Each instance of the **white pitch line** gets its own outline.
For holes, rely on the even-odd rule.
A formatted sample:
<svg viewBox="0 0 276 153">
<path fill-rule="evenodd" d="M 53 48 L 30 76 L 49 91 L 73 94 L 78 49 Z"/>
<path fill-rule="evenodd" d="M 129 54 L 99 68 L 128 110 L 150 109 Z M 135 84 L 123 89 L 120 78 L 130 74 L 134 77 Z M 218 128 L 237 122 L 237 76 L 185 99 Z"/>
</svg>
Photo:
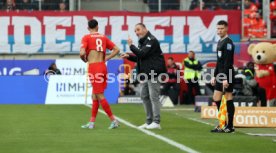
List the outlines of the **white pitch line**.
<svg viewBox="0 0 276 153">
<path fill-rule="evenodd" d="M 254 136 L 258 136 L 267 137 L 276 137 L 276 134 L 268 134 L 256 133 L 257 134 L 251 133 L 246 133 L 246 134 Z"/>
<path fill-rule="evenodd" d="M 208 125 L 212 126 L 216 126 L 214 124 L 202 121 L 198 119 L 191 118 L 187 118 L 187 119 L 197 122 Z"/>
<path fill-rule="evenodd" d="M 144 133 L 148 135 L 156 138 L 162 141 L 183 151 L 191 153 L 198 153 L 198 151 L 192 149 L 186 146 L 175 141 L 161 135 L 155 133 L 151 131 L 145 129 L 141 129 L 136 126 L 133 124 L 123 119 L 118 117 L 119 116 L 115 116 L 117 120 L 121 123 L 125 124 L 127 126 L 135 129 Z M 101 110 L 99 110 L 100 113 L 105 114 L 105 112 Z M 91 108 L 93 106 L 89 105 L 84 105 Z"/>
<path fill-rule="evenodd" d="M 188 111 L 194 111 L 194 109 L 190 108 L 180 108 L 168 109 L 164 109 L 164 108 L 160 110 L 165 111 L 179 111 L 183 110 Z"/>
<path fill-rule="evenodd" d="M 176 115 L 183 118 L 197 122 L 208 125 L 212 126 L 216 126 L 214 124 L 207 122 L 205 122 L 201 120 L 194 118 L 188 118 L 184 117 L 181 115 L 177 113 L 174 114 Z"/>
</svg>

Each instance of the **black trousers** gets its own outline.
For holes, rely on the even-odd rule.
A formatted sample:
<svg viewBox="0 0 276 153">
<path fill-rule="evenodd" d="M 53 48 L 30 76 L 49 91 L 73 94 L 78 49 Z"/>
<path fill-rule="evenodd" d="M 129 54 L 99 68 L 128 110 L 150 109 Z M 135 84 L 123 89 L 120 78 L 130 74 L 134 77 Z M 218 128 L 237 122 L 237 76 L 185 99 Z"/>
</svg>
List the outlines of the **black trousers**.
<svg viewBox="0 0 276 153">
<path fill-rule="evenodd" d="M 266 107 L 267 105 L 266 92 L 264 88 L 258 87 L 257 89 L 257 93 L 258 101 L 259 99 L 261 101 L 261 105 L 262 107 Z"/>
<path fill-rule="evenodd" d="M 185 104 L 195 104 L 195 95 L 196 95 L 200 95 L 201 93 L 200 94 L 200 89 L 199 85 L 198 80 L 194 80 L 188 79 L 187 81 L 188 91 L 185 97 L 186 97 L 185 102 Z M 195 91 L 195 94 L 194 93 L 193 91 Z"/>
</svg>

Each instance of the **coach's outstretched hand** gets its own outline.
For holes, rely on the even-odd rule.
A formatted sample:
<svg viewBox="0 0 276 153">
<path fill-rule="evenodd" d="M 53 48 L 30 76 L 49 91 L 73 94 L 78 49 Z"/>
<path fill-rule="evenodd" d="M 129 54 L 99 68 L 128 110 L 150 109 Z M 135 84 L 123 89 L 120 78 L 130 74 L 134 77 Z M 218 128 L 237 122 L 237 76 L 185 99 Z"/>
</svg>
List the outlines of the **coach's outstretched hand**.
<svg viewBox="0 0 276 153">
<path fill-rule="evenodd" d="M 130 47 L 133 43 L 133 41 L 129 35 L 128 38 L 127 42 Z"/>
<path fill-rule="evenodd" d="M 125 53 L 124 53 L 119 56 L 122 58 L 128 58 L 129 56 L 129 54 Z"/>
</svg>

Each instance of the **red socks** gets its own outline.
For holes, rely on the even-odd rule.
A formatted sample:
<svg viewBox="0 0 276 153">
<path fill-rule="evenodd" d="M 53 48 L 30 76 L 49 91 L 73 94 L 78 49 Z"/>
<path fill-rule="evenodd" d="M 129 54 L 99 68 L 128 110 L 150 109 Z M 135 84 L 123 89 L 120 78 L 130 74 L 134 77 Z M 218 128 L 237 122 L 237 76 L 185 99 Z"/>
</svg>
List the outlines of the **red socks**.
<svg viewBox="0 0 276 153">
<path fill-rule="evenodd" d="M 100 102 L 102 106 L 102 107 L 112 122 L 115 119 L 113 115 L 110 107 L 106 99 L 102 99 Z M 90 122 L 95 122 L 99 107 L 99 103 L 98 100 L 93 100 L 92 108 L 91 113 L 92 117 L 91 115 Z"/>
<path fill-rule="evenodd" d="M 93 100 L 92 108 L 91 113 L 92 117 L 91 115 L 90 122 L 95 122 L 99 107 L 99 103 L 98 100 Z"/>
<path fill-rule="evenodd" d="M 110 107 L 106 99 L 102 99 L 100 102 L 102 106 L 102 107 L 112 122 L 114 119 L 115 119 L 113 115 Z"/>
</svg>

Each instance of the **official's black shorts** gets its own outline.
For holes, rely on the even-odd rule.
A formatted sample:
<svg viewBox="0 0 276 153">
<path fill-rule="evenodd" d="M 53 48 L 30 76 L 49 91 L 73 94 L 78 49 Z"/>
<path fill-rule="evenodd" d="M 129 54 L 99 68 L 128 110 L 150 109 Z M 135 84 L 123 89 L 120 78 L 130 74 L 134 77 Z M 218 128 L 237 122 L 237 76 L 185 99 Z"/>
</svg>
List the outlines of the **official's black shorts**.
<svg viewBox="0 0 276 153">
<path fill-rule="evenodd" d="M 215 87 L 214 89 L 218 91 L 219 91 L 223 92 L 223 86 L 222 82 L 220 83 L 221 82 L 216 82 Z M 229 86 L 228 87 L 224 89 L 224 92 L 233 92 L 233 88 L 234 84 L 233 83 L 229 83 Z"/>
</svg>

